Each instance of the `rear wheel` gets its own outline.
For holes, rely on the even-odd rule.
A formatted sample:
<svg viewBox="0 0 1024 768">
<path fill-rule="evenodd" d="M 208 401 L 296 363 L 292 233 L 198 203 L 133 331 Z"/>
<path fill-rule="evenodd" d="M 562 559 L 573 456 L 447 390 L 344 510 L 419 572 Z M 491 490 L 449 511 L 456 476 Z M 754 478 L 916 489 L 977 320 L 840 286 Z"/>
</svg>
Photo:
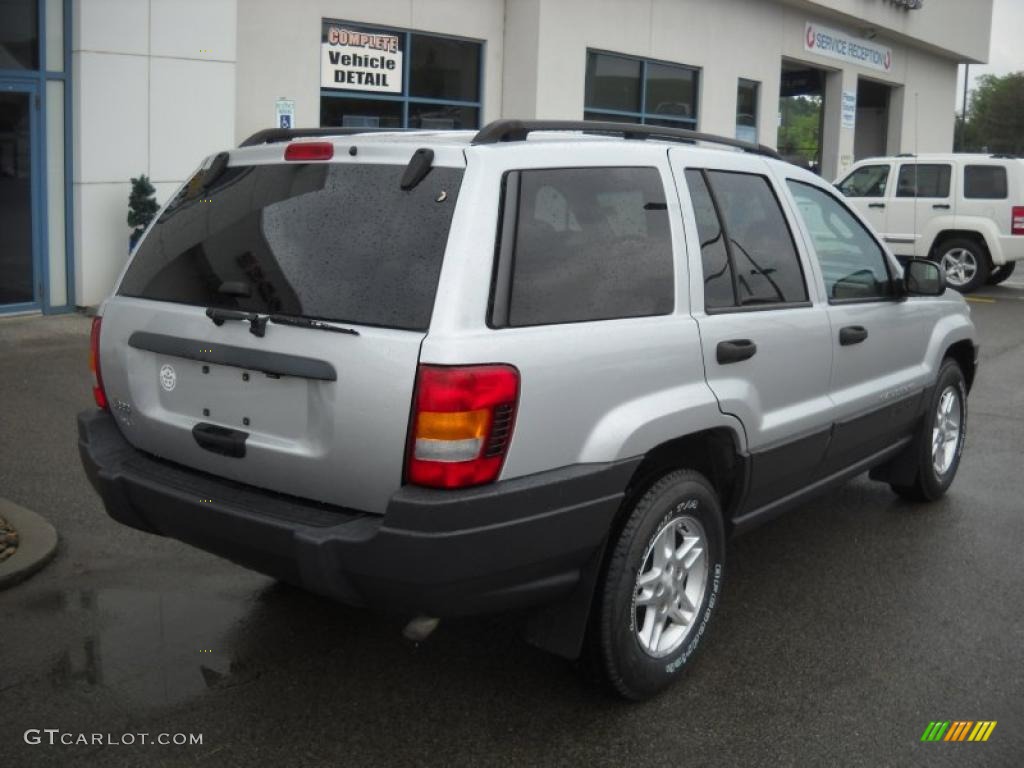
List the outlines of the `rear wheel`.
<svg viewBox="0 0 1024 768">
<path fill-rule="evenodd" d="M 966 435 L 967 413 L 967 396 L 966 381 L 958 364 L 953 359 L 947 359 L 940 370 L 938 381 L 917 439 L 918 453 L 917 459 L 918 467 L 914 482 L 909 485 L 891 485 L 892 489 L 903 498 L 914 501 L 934 501 L 944 495 L 955 478 L 962 454 Z"/>
<path fill-rule="evenodd" d="M 964 238 L 946 240 L 939 247 L 937 260 L 943 268 L 949 286 L 962 293 L 971 293 L 987 283 L 991 268 L 987 252 L 976 241 Z"/>
<path fill-rule="evenodd" d="M 1015 262 L 1008 262 L 1008 263 L 994 268 L 990 274 L 988 281 L 988 285 L 998 285 L 1004 282 L 1014 273 L 1017 263 Z"/>
<path fill-rule="evenodd" d="M 611 555 L 595 603 L 597 614 L 588 640 L 592 657 L 602 676 L 619 695 L 639 701 L 666 689 L 690 662 L 703 637 L 718 600 L 724 568 L 724 531 L 719 501 L 709 482 L 696 471 L 676 470 L 662 477 L 633 504 L 622 531 L 612 545 Z"/>
</svg>

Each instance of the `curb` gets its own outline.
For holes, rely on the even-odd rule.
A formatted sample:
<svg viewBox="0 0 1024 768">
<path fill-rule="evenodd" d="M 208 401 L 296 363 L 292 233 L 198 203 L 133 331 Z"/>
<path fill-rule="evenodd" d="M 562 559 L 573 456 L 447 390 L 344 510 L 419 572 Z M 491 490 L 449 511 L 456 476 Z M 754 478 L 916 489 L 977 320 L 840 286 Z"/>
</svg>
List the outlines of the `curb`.
<svg viewBox="0 0 1024 768">
<path fill-rule="evenodd" d="M 50 523 L 36 513 L 0 498 L 0 515 L 6 518 L 19 533 L 19 544 L 16 553 L 0 564 L 0 590 L 8 588 L 28 578 L 41 569 L 54 557 L 57 548 L 58 538 L 56 531 Z"/>
</svg>

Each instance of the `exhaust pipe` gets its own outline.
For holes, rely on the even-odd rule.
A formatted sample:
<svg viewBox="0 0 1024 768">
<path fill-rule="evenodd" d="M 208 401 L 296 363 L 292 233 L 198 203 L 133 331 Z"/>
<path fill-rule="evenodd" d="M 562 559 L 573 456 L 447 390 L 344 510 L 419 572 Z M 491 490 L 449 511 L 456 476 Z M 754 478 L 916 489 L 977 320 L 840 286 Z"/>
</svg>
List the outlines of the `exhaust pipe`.
<svg viewBox="0 0 1024 768">
<path fill-rule="evenodd" d="M 434 631 L 439 624 L 439 619 L 434 617 L 422 616 L 418 616 L 409 621 L 403 629 L 403 636 L 407 639 L 417 643 L 425 641 Z"/>
</svg>

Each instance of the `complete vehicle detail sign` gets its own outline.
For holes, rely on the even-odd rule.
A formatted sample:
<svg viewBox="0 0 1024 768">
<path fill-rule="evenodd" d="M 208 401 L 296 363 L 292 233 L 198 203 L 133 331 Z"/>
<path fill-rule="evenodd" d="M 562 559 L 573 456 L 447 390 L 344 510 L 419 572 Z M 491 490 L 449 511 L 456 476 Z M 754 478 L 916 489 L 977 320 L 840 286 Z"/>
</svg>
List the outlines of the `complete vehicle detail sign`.
<svg viewBox="0 0 1024 768">
<path fill-rule="evenodd" d="M 805 51 L 884 72 L 891 72 L 893 65 L 892 50 L 885 46 L 813 23 L 807 22 L 805 32 Z"/>
<path fill-rule="evenodd" d="M 339 24 L 325 23 L 321 48 L 321 88 L 384 93 L 402 93 L 403 57 L 399 35 L 365 31 Z"/>
</svg>

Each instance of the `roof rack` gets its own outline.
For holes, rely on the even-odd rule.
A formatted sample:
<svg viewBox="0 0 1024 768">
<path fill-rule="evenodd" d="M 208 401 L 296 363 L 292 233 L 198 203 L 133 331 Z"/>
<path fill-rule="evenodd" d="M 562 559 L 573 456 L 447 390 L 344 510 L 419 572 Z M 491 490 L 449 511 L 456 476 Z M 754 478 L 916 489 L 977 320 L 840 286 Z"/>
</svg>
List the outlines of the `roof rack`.
<svg viewBox="0 0 1024 768">
<path fill-rule="evenodd" d="M 238 146 L 245 147 L 289 141 L 297 138 L 312 137 L 330 137 L 372 133 L 397 132 L 402 132 L 407 129 L 395 128 L 378 128 L 366 127 L 362 128 L 348 127 L 322 127 L 318 128 L 298 128 L 294 129 L 274 128 L 261 130 L 251 135 Z"/>
<path fill-rule="evenodd" d="M 471 142 L 475 145 L 483 145 L 514 141 L 524 141 L 532 131 L 578 131 L 587 133 L 619 135 L 626 139 L 638 140 L 659 139 L 689 143 L 702 142 L 718 144 L 777 159 L 782 159 L 778 152 L 766 146 L 690 130 L 658 126 L 598 121 L 554 120 L 528 120 L 502 119 L 491 122 L 480 129 Z"/>
</svg>

